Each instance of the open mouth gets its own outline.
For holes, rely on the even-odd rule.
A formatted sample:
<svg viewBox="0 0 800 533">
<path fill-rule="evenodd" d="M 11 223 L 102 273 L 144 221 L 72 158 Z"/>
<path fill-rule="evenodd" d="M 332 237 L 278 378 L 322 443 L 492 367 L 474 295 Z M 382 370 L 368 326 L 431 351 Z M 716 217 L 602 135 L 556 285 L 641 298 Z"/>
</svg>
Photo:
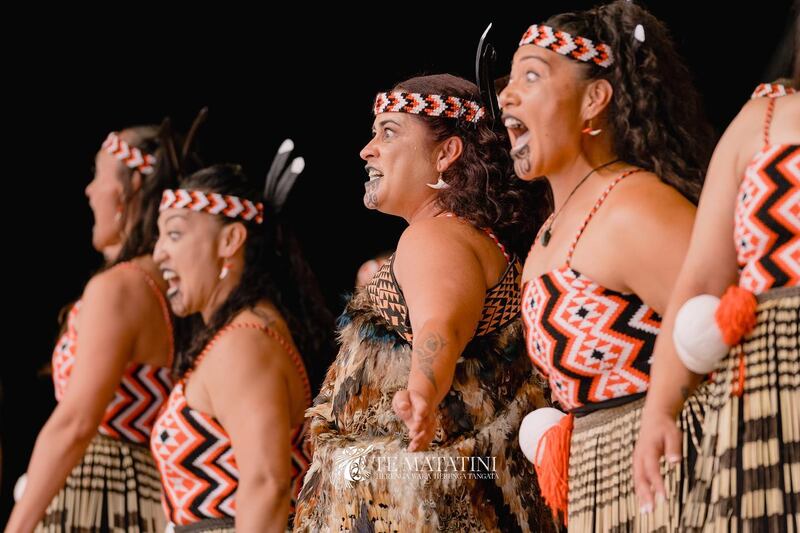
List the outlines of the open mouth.
<svg viewBox="0 0 800 533">
<path fill-rule="evenodd" d="M 163 279 L 168 283 L 168 287 L 166 295 L 168 299 L 173 298 L 179 291 L 179 278 L 176 273 L 172 270 L 166 269 L 162 269 L 162 275 Z"/>
<path fill-rule="evenodd" d="M 518 152 L 526 146 L 531 137 L 531 132 L 523 122 L 514 116 L 509 115 L 505 115 L 502 122 L 508 131 L 512 147 L 512 155 L 517 152 Z"/>
<path fill-rule="evenodd" d="M 377 169 L 373 167 L 367 167 L 368 177 L 369 175 L 369 181 L 366 183 L 371 183 L 376 181 L 384 177 L 383 173 L 381 172 Z"/>
</svg>

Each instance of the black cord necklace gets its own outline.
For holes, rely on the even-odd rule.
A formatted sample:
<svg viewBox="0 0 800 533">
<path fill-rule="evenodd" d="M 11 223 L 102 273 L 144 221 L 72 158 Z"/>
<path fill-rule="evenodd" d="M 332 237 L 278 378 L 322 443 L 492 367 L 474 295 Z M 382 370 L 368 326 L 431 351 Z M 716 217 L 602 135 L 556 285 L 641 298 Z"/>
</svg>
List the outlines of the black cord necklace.
<svg viewBox="0 0 800 533">
<path fill-rule="evenodd" d="M 550 216 L 550 222 L 542 234 L 540 240 L 543 247 L 547 247 L 551 237 L 551 229 L 556 218 L 561 211 L 575 192 L 593 173 L 601 169 L 621 160 L 617 158 L 592 169 L 588 172 L 572 190 L 565 201 L 556 213 Z"/>
</svg>

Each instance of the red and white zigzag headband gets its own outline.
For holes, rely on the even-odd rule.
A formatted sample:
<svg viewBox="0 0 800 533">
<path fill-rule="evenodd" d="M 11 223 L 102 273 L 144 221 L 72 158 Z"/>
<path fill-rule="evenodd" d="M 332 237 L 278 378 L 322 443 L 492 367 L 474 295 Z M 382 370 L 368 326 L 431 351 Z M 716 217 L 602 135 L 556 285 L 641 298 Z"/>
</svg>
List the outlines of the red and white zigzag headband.
<svg viewBox="0 0 800 533">
<path fill-rule="evenodd" d="M 400 112 L 430 116 L 462 119 L 468 122 L 477 123 L 485 116 L 485 108 L 477 102 L 457 97 L 395 91 L 379 93 L 375 98 L 373 114 L 388 112 Z"/>
<path fill-rule="evenodd" d="M 160 212 L 170 208 L 185 209 L 200 212 L 204 212 L 216 215 L 220 214 L 232 218 L 238 218 L 248 221 L 252 220 L 259 224 L 263 223 L 263 204 L 259 202 L 255 203 L 249 200 L 230 195 L 224 195 L 217 193 L 209 193 L 197 190 L 177 189 L 166 189 L 163 193 L 159 209 Z"/>
<path fill-rule="evenodd" d="M 153 174 L 156 162 L 156 157 L 150 154 L 146 154 L 136 147 L 132 147 L 126 142 L 120 138 L 118 132 L 111 132 L 102 145 L 102 149 L 116 158 L 129 168 L 137 170 L 143 174 Z"/>
<path fill-rule="evenodd" d="M 612 65 L 614 60 L 610 47 L 602 43 L 595 44 L 592 40 L 578 36 L 574 36 L 546 25 L 531 25 L 520 40 L 519 46 L 530 44 L 536 45 L 577 60 L 587 62 L 593 62 L 601 67 L 606 68 Z"/>
</svg>

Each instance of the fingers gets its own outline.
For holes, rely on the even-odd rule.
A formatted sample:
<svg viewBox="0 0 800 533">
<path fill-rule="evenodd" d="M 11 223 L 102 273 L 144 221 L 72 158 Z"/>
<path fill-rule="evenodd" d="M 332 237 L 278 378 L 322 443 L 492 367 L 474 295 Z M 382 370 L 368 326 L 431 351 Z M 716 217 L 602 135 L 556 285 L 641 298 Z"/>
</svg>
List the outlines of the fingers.
<svg viewBox="0 0 800 533">
<path fill-rule="evenodd" d="M 435 420 L 431 417 L 424 426 L 418 431 L 409 435 L 411 440 L 408 447 L 408 451 L 420 451 L 426 449 L 433 439 L 435 432 Z"/>
<path fill-rule="evenodd" d="M 411 400 L 413 416 L 413 421 L 418 424 L 421 424 L 424 420 L 430 416 L 430 406 L 428 401 L 420 395 L 415 393 L 411 393 Z"/>
<path fill-rule="evenodd" d="M 412 419 L 412 408 L 408 390 L 400 390 L 394 394 L 392 403 L 393 409 L 400 419 L 408 426 Z"/>
<path fill-rule="evenodd" d="M 640 442 L 637 446 L 636 453 L 634 454 L 633 471 L 634 483 L 635 491 L 640 508 L 641 513 L 647 513 L 652 511 L 654 502 L 653 494 L 648 476 L 645 473 L 646 470 L 644 466 L 645 461 L 645 455 L 652 455 L 655 453 L 661 454 L 652 449 L 648 449 Z"/>
<path fill-rule="evenodd" d="M 677 427 L 673 427 L 673 431 L 668 431 L 665 436 L 664 449 L 667 462 L 673 465 L 679 463 L 682 457 L 682 432 Z"/>
<path fill-rule="evenodd" d="M 393 410 L 404 423 L 408 429 L 410 442 L 408 447 L 408 451 L 417 451 L 427 448 L 435 435 L 436 419 L 429 401 L 421 394 L 415 391 L 403 390 L 396 392 L 392 402 Z"/>
<path fill-rule="evenodd" d="M 681 432 L 672 422 L 659 427 L 656 435 L 641 434 L 634 453 L 634 481 L 636 493 L 642 513 L 651 512 L 654 508 L 656 498 L 664 499 L 666 492 L 661 470 L 661 459 L 666 453 L 668 462 L 673 465 L 681 460 L 682 438 Z"/>
</svg>

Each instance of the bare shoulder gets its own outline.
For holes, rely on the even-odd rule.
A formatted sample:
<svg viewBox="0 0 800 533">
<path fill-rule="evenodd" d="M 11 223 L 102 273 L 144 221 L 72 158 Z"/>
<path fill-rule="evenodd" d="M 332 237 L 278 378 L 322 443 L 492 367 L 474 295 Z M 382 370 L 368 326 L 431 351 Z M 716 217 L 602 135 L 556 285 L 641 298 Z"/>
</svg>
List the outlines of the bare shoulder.
<svg viewBox="0 0 800 533">
<path fill-rule="evenodd" d="M 641 221 L 655 218 L 670 217 L 680 213 L 689 214 L 694 213 L 694 205 L 673 186 L 665 182 L 654 173 L 645 171 L 640 171 L 629 176 L 620 182 L 608 198 L 607 220 L 610 224 L 626 226 L 635 225 Z"/>
<path fill-rule="evenodd" d="M 434 217 L 416 222 L 405 229 L 400 238 L 398 245 L 398 256 L 401 251 L 422 250 L 429 251 L 435 250 L 437 246 L 446 246 L 451 247 L 465 244 L 473 228 L 468 224 L 454 217 Z"/>
<path fill-rule="evenodd" d="M 250 327 L 235 327 L 226 330 L 215 338 L 207 349 L 203 365 L 207 370 L 206 375 L 217 376 L 225 376 L 225 380 L 234 380 L 235 376 L 241 376 L 252 375 L 274 367 L 276 362 L 269 355 L 272 341 L 261 330 Z"/>
<path fill-rule="evenodd" d="M 237 368 L 251 369 L 283 368 L 288 355 L 284 346 L 275 338 L 265 333 L 264 328 L 270 328 L 292 345 L 292 341 L 287 324 L 277 311 L 268 307 L 259 306 L 253 310 L 242 310 L 231 322 L 231 326 L 216 338 L 209 348 L 206 357 L 211 365 L 224 372 L 226 368 L 230 369 L 229 365 L 235 364 Z"/>
<path fill-rule="evenodd" d="M 754 139 L 760 142 L 767 115 L 767 111 L 771 98 L 754 98 L 747 101 L 731 122 L 720 140 L 720 144 L 724 147 L 728 145 L 741 146 L 744 142 Z"/>
<path fill-rule="evenodd" d="M 400 238 L 393 263 L 394 273 L 404 289 L 408 289 L 404 284 L 414 280 L 421 281 L 446 278 L 454 283 L 479 283 L 483 276 L 483 268 L 478 250 L 480 236 L 478 232 L 471 224 L 453 217 L 437 217 L 416 222 L 407 228 Z"/>
<path fill-rule="evenodd" d="M 93 276 L 87 284 L 84 290 L 83 297 L 84 305 L 99 306 L 113 311 L 113 316 L 123 319 L 136 319 L 142 316 L 149 307 L 152 289 L 148 287 L 141 273 L 133 269 L 116 267 L 108 269 Z"/>
</svg>

